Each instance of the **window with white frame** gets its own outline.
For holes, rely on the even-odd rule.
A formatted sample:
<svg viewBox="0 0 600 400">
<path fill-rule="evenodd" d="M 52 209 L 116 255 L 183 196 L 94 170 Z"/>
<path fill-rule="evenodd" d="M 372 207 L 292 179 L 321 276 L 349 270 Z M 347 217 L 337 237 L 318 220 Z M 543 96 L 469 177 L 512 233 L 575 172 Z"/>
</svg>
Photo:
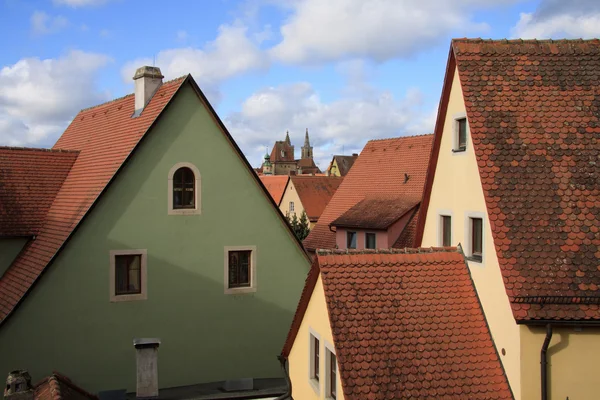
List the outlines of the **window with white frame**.
<svg viewBox="0 0 600 400">
<path fill-rule="evenodd" d="M 289 212 L 291 213 L 295 211 L 294 203 L 295 202 L 291 201 L 289 203 Z"/>
<path fill-rule="evenodd" d="M 225 270 L 224 282 L 225 288 L 225 294 L 236 294 L 247 293 L 256 291 L 256 246 L 226 246 L 224 254 L 225 262 L 224 266 Z"/>
<path fill-rule="evenodd" d="M 147 299 L 147 251 L 144 249 L 136 250 L 113 250 L 109 252 L 110 258 L 110 280 L 109 284 L 110 290 L 110 301 L 114 302 L 144 300 Z"/>
<path fill-rule="evenodd" d="M 337 365 L 337 361 L 335 353 L 332 347 L 326 344 L 325 353 L 325 359 L 326 368 L 325 375 L 325 399 L 337 399 L 337 382 L 338 378 Z"/>
<path fill-rule="evenodd" d="M 357 232 L 353 231 L 347 231 L 347 248 L 350 249 L 356 249 L 357 236 Z"/>
<path fill-rule="evenodd" d="M 321 364 L 320 341 L 319 335 L 311 329 L 309 327 L 309 347 L 310 351 L 309 360 L 309 382 L 318 395 L 320 391 Z"/>
<path fill-rule="evenodd" d="M 463 152 L 466 150 L 468 134 L 468 121 L 465 113 L 460 113 L 454 116 L 454 137 L 453 152 Z"/>
<path fill-rule="evenodd" d="M 483 246 L 483 222 L 482 218 L 471 217 L 469 218 L 470 222 L 470 257 L 475 261 L 482 262 Z"/>
<path fill-rule="evenodd" d="M 173 166 L 169 172 L 168 179 L 168 215 L 188 215 L 201 213 L 201 185 L 200 172 L 193 164 L 186 162 L 182 162 Z"/>
</svg>

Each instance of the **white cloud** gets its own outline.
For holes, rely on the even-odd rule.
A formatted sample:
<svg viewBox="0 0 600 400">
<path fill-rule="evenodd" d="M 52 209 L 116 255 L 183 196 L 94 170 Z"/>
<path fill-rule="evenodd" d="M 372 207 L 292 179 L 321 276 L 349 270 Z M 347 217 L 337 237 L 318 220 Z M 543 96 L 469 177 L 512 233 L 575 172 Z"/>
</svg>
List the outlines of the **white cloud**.
<svg viewBox="0 0 600 400">
<path fill-rule="evenodd" d="M 92 6 L 101 5 L 111 0 L 53 0 L 54 5 L 64 5 L 74 7 Z"/>
<path fill-rule="evenodd" d="M 42 11 L 35 11 L 30 18 L 32 33 L 36 35 L 43 35 L 48 34 L 55 33 L 67 27 L 68 25 L 68 20 L 64 17 L 59 15 L 57 16 L 51 16 L 46 13 Z"/>
<path fill-rule="evenodd" d="M 521 13 L 518 23 L 511 30 L 513 37 L 528 39 L 539 38 L 537 39 L 554 38 L 594 38 L 600 36 L 600 11 L 594 14 L 582 15 L 570 15 L 568 14 L 556 15 L 546 18 L 536 18 L 534 13 Z"/>
<path fill-rule="evenodd" d="M 378 92 L 372 87 L 366 96 L 347 96 L 331 102 L 323 102 L 311 84 L 304 82 L 266 88 L 255 93 L 245 100 L 240 112 L 233 113 L 224 119 L 226 125 L 254 167 L 260 165 L 266 147 L 270 153 L 274 140 L 283 140 L 288 129 L 298 157 L 303 143 L 305 129 L 308 127 L 314 149 L 315 160 L 322 169 L 326 168 L 332 154 L 360 152 L 367 140 L 378 138 L 394 137 L 411 134 L 422 134 L 432 132 L 436 114 L 430 110 L 424 113 L 421 92 L 416 89 L 409 90 L 403 99 L 397 99 L 389 92 Z"/>
<path fill-rule="evenodd" d="M 3 67 L 0 71 L 0 144 L 17 145 L 52 145 L 74 115 L 82 108 L 102 102 L 108 99 L 107 95 L 96 90 L 95 74 L 111 60 L 106 55 L 76 51 L 72 51 L 66 55 L 56 59 L 25 58 L 12 65 Z"/>
<path fill-rule="evenodd" d="M 126 63 L 121 71 L 123 80 L 129 84 L 137 67 L 145 65 L 155 65 L 159 67 L 167 80 L 191 73 L 212 101 L 218 100 L 218 84 L 228 78 L 239 75 L 248 71 L 267 68 L 269 64 L 268 60 L 254 42 L 247 37 L 247 27 L 237 22 L 230 25 L 221 25 L 216 39 L 208 44 L 202 49 L 191 47 L 169 49 L 160 51 L 155 58 L 141 58 Z"/>
<path fill-rule="evenodd" d="M 189 36 L 188 33 L 184 30 L 178 30 L 176 34 L 176 36 L 177 40 L 182 41 L 183 41 L 187 40 Z"/>
<path fill-rule="evenodd" d="M 291 17 L 281 26 L 282 41 L 272 49 L 272 54 L 276 59 L 288 63 L 315 63 L 343 59 L 349 57 L 367 57 L 380 62 L 396 57 L 409 56 L 432 44 L 436 44 L 447 35 L 456 31 L 461 36 L 474 32 L 481 32 L 489 27 L 485 24 L 473 22 L 470 17 L 473 8 L 480 8 L 508 1 L 457 0 L 449 1 L 427 0 L 412 1 L 404 0 L 300 0 L 290 3 L 286 2 L 292 9 Z"/>
</svg>

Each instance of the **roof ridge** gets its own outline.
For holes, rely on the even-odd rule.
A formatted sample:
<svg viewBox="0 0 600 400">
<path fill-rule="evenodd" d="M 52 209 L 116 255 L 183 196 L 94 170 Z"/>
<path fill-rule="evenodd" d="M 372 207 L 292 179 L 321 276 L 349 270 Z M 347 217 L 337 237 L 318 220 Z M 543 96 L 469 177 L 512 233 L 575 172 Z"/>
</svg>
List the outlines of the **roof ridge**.
<svg viewBox="0 0 600 400">
<path fill-rule="evenodd" d="M 409 138 L 425 137 L 429 136 L 433 136 L 433 133 L 429 133 L 425 134 L 412 135 L 402 136 L 385 138 L 371 139 L 366 143 L 374 142 L 377 142 L 391 140 L 395 140 Z"/>
<path fill-rule="evenodd" d="M 90 398 L 97 398 L 99 397 L 91 393 L 80 387 L 76 384 L 68 377 L 56 371 L 53 371 L 51 376 L 48 378 L 53 379 L 54 379 L 58 382 L 59 381 L 65 384 L 71 388 Z"/>
<path fill-rule="evenodd" d="M 98 108 L 102 106 L 108 105 L 135 95 L 135 93 L 129 93 L 125 95 L 105 102 L 100 104 L 81 109 L 78 114 L 82 112 L 89 111 L 93 109 Z M 185 79 L 189 74 L 188 74 L 163 82 L 161 86 L 173 83 L 179 80 Z"/>
<path fill-rule="evenodd" d="M 36 151 L 45 152 L 66 153 L 80 153 L 80 150 L 63 149 L 43 148 L 26 147 L 12 146 L 0 146 L 0 150 L 4 150 L 27 151 Z"/>
<path fill-rule="evenodd" d="M 453 38 L 451 42 L 472 43 L 485 43 L 508 44 L 534 44 L 538 43 L 542 44 L 553 43 L 551 44 L 562 43 L 573 43 L 596 42 L 600 42 L 599 38 L 586 39 L 580 38 L 569 39 L 565 38 L 559 39 L 523 39 L 519 38 L 515 39 L 497 39 L 469 38 L 466 37 L 462 38 Z"/>
<path fill-rule="evenodd" d="M 449 253 L 459 252 L 457 247 L 433 247 L 401 248 L 392 248 L 370 249 L 316 249 L 316 255 L 346 255 L 369 254 L 411 254 L 434 253 L 448 252 Z"/>
</svg>

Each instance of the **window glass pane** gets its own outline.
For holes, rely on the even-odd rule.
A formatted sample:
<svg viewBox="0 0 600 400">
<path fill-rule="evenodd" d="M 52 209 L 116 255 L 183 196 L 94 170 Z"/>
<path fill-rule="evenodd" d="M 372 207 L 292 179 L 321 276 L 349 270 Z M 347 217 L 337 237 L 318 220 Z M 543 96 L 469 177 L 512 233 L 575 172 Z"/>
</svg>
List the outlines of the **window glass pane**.
<svg viewBox="0 0 600 400">
<path fill-rule="evenodd" d="M 347 248 L 351 249 L 355 249 L 356 247 L 356 232 L 347 232 Z"/>
<path fill-rule="evenodd" d="M 449 216 L 442 216 L 442 245 L 445 246 L 451 246 L 451 217 Z"/>
<path fill-rule="evenodd" d="M 482 255 L 482 219 L 478 218 L 472 218 L 472 251 L 473 255 L 480 256 Z"/>
<path fill-rule="evenodd" d="M 336 384 L 337 380 L 336 373 L 337 373 L 336 368 L 336 356 L 332 353 L 330 353 L 330 389 L 329 394 L 331 398 L 335 399 L 336 397 Z"/>
<path fill-rule="evenodd" d="M 137 294 L 141 293 L 141 255 L 115 255 L 115 295 L 132 294 Z"/>
<path fill-rule="evenodd" d="M 458 126 L 458 146 L 461 150 L 462 149 L 466 148 L 467 125 L 467 121 L 465 117 L 461 119 L 457 120 Z"/>
<path fill-rule="evenodd" d="M 313 342 L 314 350 L 314 360 L 313 358 L 314 364 L 313 369 L 314 371 L 313 378 L 317 380 L 319 380 L 319 364 L 320 360 L 319 349 L 319 341 L 317 338 L 313 338 L 314 344 Z"/>
<path fill-rule="evenodd" d="M 195 207 L 195 177 L 193 172 L 190 168 L 182 167 L 176 171 L 173 177 L 173 209 L 182 208 L 191 208 Z"/>
<path fill-rule="evenodd" d="M 376 234 L 374 233 L 366 233 L 366 242 L 365 247 L 368 249 L 376 249 Z"/>
<path fill-rule="evenodd" d="M 242 287 L 250 287 L 251 278 L 250 274 L 251 268 L 250 262 L 251 256 L 251 251 L 230 251 L 229 254 L 228 274 L 229 278 L 229 288 Z"/>
</svg>

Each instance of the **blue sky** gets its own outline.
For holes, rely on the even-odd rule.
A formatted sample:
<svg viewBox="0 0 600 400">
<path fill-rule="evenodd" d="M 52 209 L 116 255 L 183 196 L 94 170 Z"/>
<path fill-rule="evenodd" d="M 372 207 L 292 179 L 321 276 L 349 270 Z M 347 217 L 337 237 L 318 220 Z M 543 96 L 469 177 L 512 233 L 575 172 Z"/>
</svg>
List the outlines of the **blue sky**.
<svg viewBox="0 0 600 400">
<path fill-rule="evenodd" d="M 78 110 L 132 92 L 132 72 L 140 65 L 156 63 L 168 80 L 191 72 L 253 165 L 259 165 L 266 148 L 284 137 L 287 129 L 299 153 L 305 128 L 309 128 L 318 164 L 324 169 L 332 154 L 359 152 L 368 139 L 432 132 L 451 37 L 515 38 L 588 38 L 600 36 L 600 2 L 595 0 L 560 1 L 556 0 L 409 0 L 212 0 L 208 1 L 68 0 L 0 0 L 0 145 L 33 146 L 52 146 Z"/>
</svg>

